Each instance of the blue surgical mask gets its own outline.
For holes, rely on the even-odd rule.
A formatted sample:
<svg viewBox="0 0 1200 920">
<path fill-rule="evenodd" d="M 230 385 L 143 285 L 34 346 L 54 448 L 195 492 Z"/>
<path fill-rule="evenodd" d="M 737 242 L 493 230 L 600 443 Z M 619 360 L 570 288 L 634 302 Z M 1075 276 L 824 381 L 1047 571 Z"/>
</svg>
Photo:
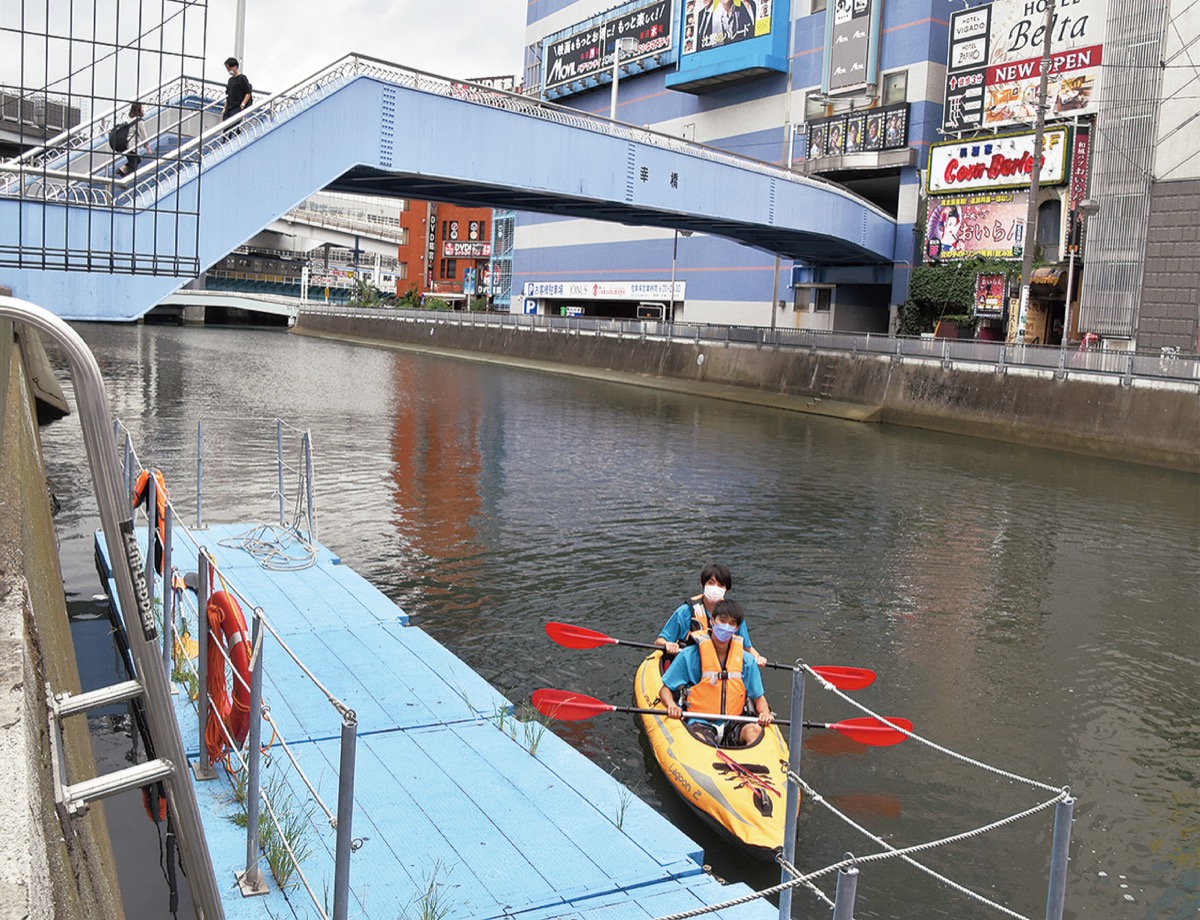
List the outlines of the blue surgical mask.
<svg viewBox="0 0 1200 920">
<path fill-rule="evenodd" d="M 738 627 L 732 625 L 721 623 L 715 623 L 712 628 L 714 638 L 718 641 L 723 642 L 727 642 L 737 633 Z"/>
</svg>

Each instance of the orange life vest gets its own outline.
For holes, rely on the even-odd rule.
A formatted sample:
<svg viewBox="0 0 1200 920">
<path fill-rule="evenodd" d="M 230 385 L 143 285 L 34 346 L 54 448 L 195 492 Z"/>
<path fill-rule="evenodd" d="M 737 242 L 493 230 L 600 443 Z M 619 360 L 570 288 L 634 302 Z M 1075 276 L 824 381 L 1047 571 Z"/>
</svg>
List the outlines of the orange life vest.
<svg viewBox="0 0 1200 920">
<path fill-rule="evenodd" d="M 156 519 L 155 564 L 156 570 L 162 575 L 164 547 L 166 536 L 166 509 L 169 496 L 161 470 L 156 469 L 152 471 L 155 481 L 155 511 Z M 146 502 L 151 471 L 144 468 L 137 477 L 132 496 L 132 507 L 135 509 Z"/>
<path fill-rule="evenodd" d="M 736 635 L 731 639 L 724 666 L 719 662 L 714 642 L 706 637 L 698 642 L 702 676 L 700 682 L 688 690 L 688 708 L 695 712 L 741 715 L 744 710 L 747 696 L 742 673 L 744 651 L 742 638 Z"/>
<path fill-rule="evenodd" d="M 207 616 L 210 633 L 208 638 L 207 689 L 212 702 L 205 734 L 210 762 L 219 762 L 231 746 L 221 723 L 239 749 L 248 734 L 250 722 L 250 641 L 243 613 L 236 599 L 225 591 L 216 591 L 209 598 Z M 232 682 L 232 702 L 227 689 L 225 660 L 227 655 L 235 673 Z M 224 655 L 222 649 L 227 642 L 228 648 Z"/>
<path fill-rule="evenodd" d="M 708 637 L 710 630 L 709 618 L 704 603 L 703 595 L 699 595 L 687 601 L 692 612 L 689 634 L 684 644 L 696 644 L 703 638 Z"/>
</svg>

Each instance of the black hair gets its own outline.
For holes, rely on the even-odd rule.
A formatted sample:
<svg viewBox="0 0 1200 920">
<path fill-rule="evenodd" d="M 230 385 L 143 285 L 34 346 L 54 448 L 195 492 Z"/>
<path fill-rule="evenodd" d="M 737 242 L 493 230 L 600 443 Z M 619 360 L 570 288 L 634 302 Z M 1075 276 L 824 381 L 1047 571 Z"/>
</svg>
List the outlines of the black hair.
<svg viewBox="0 0 1200 920">
<path fill-rule="evenodd" d="M 231 57 L 225 60 L 224 66 L 228 68 L 232 67 L 235 68 L 239 67 L 239 63 L 237 59 L 233 57 Z"/>
<path fill-rule="evenodd" d="M 733 586 L 732 574 L 729 568 L 723 564 L 719 563 L 710 563 L 702 569 L 700 576 L 700 583 L 702 588 L 710 579 L 715 577 L 727 590 L 732 590 Z"/>
<path fill-rule="evenodd" d="M 131 104 L 128 115 L 132 118 L 144 117 L 144 108 L 140 102 L 135 102 Z"/>
<path fill-rule="evenodd" d="M 715 622 L 716 618 L 726 618 L 734 620 L 736 626 L 740 627 L 744 619 L 744 613 L 740 604 L 736 600 L 726 599 L 717 603 L 714 607 L 711 616 L 711 620 Z"/>
</svg>

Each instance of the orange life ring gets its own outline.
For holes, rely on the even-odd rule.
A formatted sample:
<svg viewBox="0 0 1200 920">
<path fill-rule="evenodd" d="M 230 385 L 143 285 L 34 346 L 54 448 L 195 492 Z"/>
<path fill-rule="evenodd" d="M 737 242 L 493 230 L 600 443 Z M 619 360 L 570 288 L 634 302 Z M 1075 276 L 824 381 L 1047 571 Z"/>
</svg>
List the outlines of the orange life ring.
<svg viewBox="0 0 1200 920">
<path fill-rule="evenodd" d="M 156 523 L 157 535 L 155 550 L 155 563 L 156 569 L 161 575 L 163 570 L 163 556 L 166 537 L 166 509 L 169 496 L 161 470 L 155 469 L 153 473 L 155 484 Z M 132 507 L 136 509 L 146 502 L 151 471 L 143 468 L 137 477 L 132 495 Z"/>
<path fill-rule="evenodd" d="M 236 599 L 225 591 L 216 591 L 209 598 L 207 613 L 209 629 L 207 663 L 207 689 L 211 702 L 205 736 L 210 762 L 220 762 L 229 748 L 229 741 L 221 727 L 222 722 L 239 748 L 246 739 L 250 722 L 250 643 L 244 615 Z M 234 671 L 232 701 L 226 687 L 225 655 L 221 652 L 224 645 Z"/>
</svg>

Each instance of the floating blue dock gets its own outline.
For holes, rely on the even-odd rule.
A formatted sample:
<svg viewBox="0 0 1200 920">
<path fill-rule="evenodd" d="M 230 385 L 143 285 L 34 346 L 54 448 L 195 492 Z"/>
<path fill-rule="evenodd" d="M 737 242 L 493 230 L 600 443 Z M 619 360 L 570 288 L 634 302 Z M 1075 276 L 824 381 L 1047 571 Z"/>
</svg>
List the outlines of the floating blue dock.
<svg viewBox="0 0 1200 920">
<path fill-rule="evenodd" d="M 259 863 L 272 890 L 265 896 L 243 897 L 234 879 L 246 862 L 246 834 L 231 778 L 219 765 L 217 779 L 194 784 L 227 918 L 315 917 L 314 898 L 326 913 L 332 913 L 335 831 L 328 815 L 337 809 L 341 717 L 318 686 L 296 665 L 280 639 L 332 694 L 356 712 L 358 724 L 353 831 L 358 846 L 351 858 L 349 915 L 392 919 L 421 915 L 422 895 L 432 890 L 449 918 L 654 918 L 751 894 L 746 885 L 723 885 L 704 872 L 701 849 L 601 769 L 536 721 L 519 721 L 511 703 L 442 645 L 409 622 L 403 611 L 325 548 L 319 547 L 314 565 L 298 571 L 269 571 L 240 545 L 248 525 L 227 525 L 173 534 L 175 567 L 195 570 L 198 538 L 225 578 L 265 616 L 263 701 L 273 724 L 263 724 L 264 786 L 282 817 L 297 826 L 301 869 L 282 891 L 264 859 Z M 201 743 L 195 706 L 181 686 L 175 708 L 189 758 L 198 759 Z M 757 900 L 707 916 L 744 920 L 778 916 L 769 902 Z M 102 537 L 96 549 L 113 603 L 117 597 Z M 196 635 L 193 594 L 187 622 Z"/>
</svg>

